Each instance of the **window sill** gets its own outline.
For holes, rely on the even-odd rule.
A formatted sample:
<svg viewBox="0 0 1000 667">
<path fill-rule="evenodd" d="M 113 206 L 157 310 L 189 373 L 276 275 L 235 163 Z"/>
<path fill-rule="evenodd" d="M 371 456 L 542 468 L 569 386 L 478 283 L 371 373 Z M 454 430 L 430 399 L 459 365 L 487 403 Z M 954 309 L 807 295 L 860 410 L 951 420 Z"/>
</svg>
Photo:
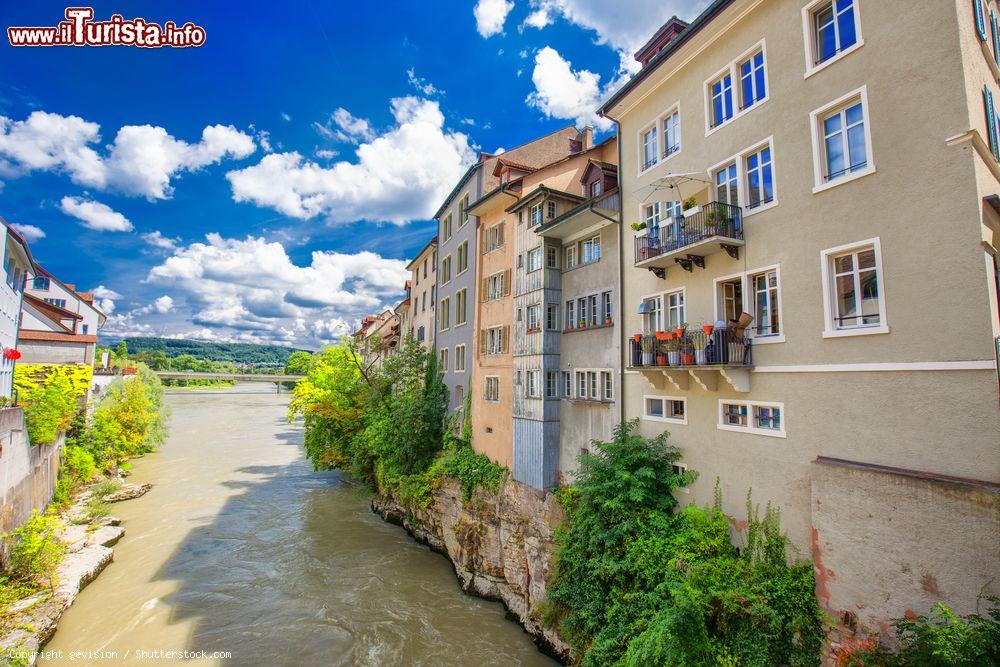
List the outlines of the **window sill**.
<svg viewBox="0 0 1000 667">
<path fill-rule="evenodd" d="M 597 330 L 604 329 L 609 329 L 614 327 L 613 322 L 612 324 L 592 325 L 580 328 L 581 327 L 573 328 L 569 328 L 562 330 L 563 335 L 564 334 Z"/>
<path fill-rule="evenodd" d="M 640 418 L 644 421 L 678 424 L 683 425 L 689 424 L 686 418 L 655 417 L 655 416 L 644 415 Z"/>
<path fill-rule="evenodd" d="M 780 335 L 762 336 L 751 336 L 752 346 L 771 344 L 785 343 L 786 339 L 784 334 L 778 334 Z"/>
<path fill-rule="evenodd" d="M 875 173 L 876 169 L 874 165 L 863 169 L 837 178 L 837 179 L 816 185 L 812 190 L 813 194 L 816 194 L 856 180 L 869 175 Z"/>
<path fill-rule="evenodd" d="M 537 328 L 527 328 L 526 330 L 526 334 L 534 334 L 541 333 L 542 329 L 539 327 L 535 327 Z"/>
<path fill-rule="evenodd" d="M 735 111 L 732 117 L 716 126 L 706 126 L 705 138 L 732 124 L 737 120 L 757 109 L 766 103 L 769 99 L 769 92 L 768 95 L 745 109 Z"/>
<path fill-rule="evenodd" d="M 753 208 L 744 208 L 743 215 L 744 220 L 762 212 L 769 210 L 778 206 L 779 202 L 776 197 L 769 202 Z"/>
<path fill-rule="evenodd" d="M 803 78 L 806 79 L 823 70 L 854 52 L 864 45 L 863 38 L 858 40 L 855 44 L 817 65 L 813 65 L 807 69 Z"/>
<path fill-rule="evenodd" d="M 567 397 L 563 399 L 573 403 L 589 405 L 611 406 L 614 402 L 614 400 L 582 398 L 575 398 Z"/>
<path fill-rule="evenodd" d="M 781 431 L 748 427 L 742 427 L 723 424 L 717 424 L 717 428 L 721 430 L 756 435 L 781 438 L 786 438 L 787 436 L 783 430 Z"/>
<path fill-rule="evenodd" d="M 580 263 L 568 268 L 562 269 L 562 273 L 568 273 L 573 271 L 579 269 L 594 265 L 600 263 L 600 257 L 598 259 Z"/>
<path fill-rule="evenodd" d="M 878 325 L 879 326 L 849 328 L 845 329 L 830 330 L 828 329 L 823 331 L 823 338 L 833 338 L 857 336 L 869 335 L 888 334 L 890 330 L 888 325 Z"/>
<path fill-rule="evenodd" d="M 464 274 L 468 271 L 468 267 L 466 267 L 466 268 L 456 273 L 455 278 L 456 278 L 463 275 Z"/>
</svg>

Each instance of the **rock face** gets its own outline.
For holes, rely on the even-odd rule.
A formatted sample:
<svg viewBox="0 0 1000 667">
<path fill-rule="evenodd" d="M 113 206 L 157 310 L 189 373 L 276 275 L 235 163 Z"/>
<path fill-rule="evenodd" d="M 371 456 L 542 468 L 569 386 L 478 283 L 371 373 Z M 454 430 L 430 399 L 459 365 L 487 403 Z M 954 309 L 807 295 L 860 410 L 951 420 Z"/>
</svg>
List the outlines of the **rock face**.
<svg viewBox="0 0 1000 667">
<path fill-rule="evenodd" d="M 502 602 L 508 611 L 527 631 L 543 651 L 564 662 L 570 658 L 570 648 L 555 631 L 544 627 L 539 618 L 539 603 L 546 601 L 546 583 L 551 572 L 554 547 L 553 534 L 565 515 L 554 495 L 510 480 L 506 481 L 496 495 L 478 490 L 468 502 L 463 502 L 461 488 L 457 481 L 446 478 L 433 495 L 433 502 L 428 509 L 411 509 L 402 505 L 396 497 L 380 495 L 372 499 L 372 509 L 387 521 L 403 526 L 414 538 L 448 557 L 453 564 L 461 585 L 467 593 Z"/>
<path fill-rule="evenodd" d="M 110 503 L 118 502 L 133 499 L 142 496 L 152 488 L 152 484 L 148 483 L 142 484 L 123 484 L 121 488 L 116 491 L 102 497 L 102 501 Z"/>
</svg>

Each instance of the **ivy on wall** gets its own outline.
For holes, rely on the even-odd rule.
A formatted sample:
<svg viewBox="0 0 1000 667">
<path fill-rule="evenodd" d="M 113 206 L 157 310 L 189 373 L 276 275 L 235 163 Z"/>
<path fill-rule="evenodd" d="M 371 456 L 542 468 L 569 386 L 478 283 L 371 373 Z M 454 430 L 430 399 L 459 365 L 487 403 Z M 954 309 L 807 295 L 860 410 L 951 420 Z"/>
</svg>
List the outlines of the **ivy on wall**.
<svg viewBox="0 0 1000 667">
<path fill-rule="evenodd" d="M 92 385 L 93 369 L 90 365 L 58 365 L 36 364 L 18 364 L 15 368 L 13 384 L 15 388 L 20 392 L 34 388 L 45 383 L 48 378 L 54 375 L 65 377 L 70 383 L 74 392 L 74 396 L 78 398 L 85 395 Z"/>
<path fill-rule="evenodd" d="M 24 409 L 25 420 L 31 445 L 48 444 L 69 428 L 74 414 L 80 406 L 80 399 L 85 396 L 91 385 L 93 369 L 89 366 L 61 365 L 26 365 L 15 366 L 14 383 L 18 396 L 18 405 Z"/>
</svg>

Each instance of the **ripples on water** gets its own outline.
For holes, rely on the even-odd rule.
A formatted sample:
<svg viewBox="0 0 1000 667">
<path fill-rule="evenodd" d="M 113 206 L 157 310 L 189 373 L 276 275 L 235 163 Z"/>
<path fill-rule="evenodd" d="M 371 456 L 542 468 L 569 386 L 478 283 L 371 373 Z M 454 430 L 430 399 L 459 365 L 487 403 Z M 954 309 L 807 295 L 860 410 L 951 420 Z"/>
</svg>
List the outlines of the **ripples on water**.
<svg viewBox="0 0 1000 667">
<path fill-rule="evenodd" d="M 142 498 L 115 507 L 128 529 L 112 564 L 67 613 L 48 649 L 118 651 L 154 650 L 231 651 L 232 665 L 551 665 L 519 627 L 505 619 L 501 605 L 463 595 L 447 560 L 414 543 L 400 528 L 386 524 L 369 511 L 366 490 L 337 473 L 314 472 L 301 453 L 302 429 L 285 421 L 287 394 L 275 396 L 270 385 L 244 385 L 231 389 L 172 392 L 167 399 L 172 409 L 171 436 L 162 450 L 135 463 L 133 481 L 153 481 L 155 489 Z"/>
</svg>

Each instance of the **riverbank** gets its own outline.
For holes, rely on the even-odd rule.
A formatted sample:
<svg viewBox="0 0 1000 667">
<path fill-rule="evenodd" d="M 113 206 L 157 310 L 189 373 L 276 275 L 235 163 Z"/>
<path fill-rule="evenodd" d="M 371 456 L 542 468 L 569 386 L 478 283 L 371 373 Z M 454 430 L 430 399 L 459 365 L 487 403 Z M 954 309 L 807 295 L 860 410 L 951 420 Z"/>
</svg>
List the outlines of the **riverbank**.
<svg viewBox="0 0 1000 667">
<path fill-rule="evenodd" d="M 546 583 L 551 572 L 555 547 L 554 534 L 565 515 L 554 494 L 532 488 L 509 479 L 504 482 L 496 494 L 481 488 L 476 489 L 468 501 L 464 500 L 460 482 L 445 477 L 433 492 L 431 505 L 425 509 L 408 507 L 393 495 L 376 495 L 371 502 L 371 509 L 387 522 L 401 526 L 416 540 L 450 559 L 462 588 L 467 594 L 501 602 L 510 618 L 518 623 L 544 653 L 564 663 L 570 661 L 570 647 L 555 630 L 544 626 L 542 610 L 547 600 Z"/>
<path fill-rule="evenodd" d="M 66 553 L 56 569 L 53 588 L 36 593 L 10 605 L 0 623 L 0 653 L 9 665 L 35 665 L 38 653 L 53 636 L 63 615 L 84 588 L 98 577 L 113 560 L 114 547 L 125 533 L 121 520 L 110 515 L 88 519 L 94 492 L 106 483 L 102 480 L 91 485 L 80 492 L 69 507 L 57 515 L 62 524 L 56 535 L 66 548 Z M 122 484 L 119 488 L 101 497 L 100 502 L 119 502 L 139 497 L 149 491 L 150 485 Z"/>
</svg>

